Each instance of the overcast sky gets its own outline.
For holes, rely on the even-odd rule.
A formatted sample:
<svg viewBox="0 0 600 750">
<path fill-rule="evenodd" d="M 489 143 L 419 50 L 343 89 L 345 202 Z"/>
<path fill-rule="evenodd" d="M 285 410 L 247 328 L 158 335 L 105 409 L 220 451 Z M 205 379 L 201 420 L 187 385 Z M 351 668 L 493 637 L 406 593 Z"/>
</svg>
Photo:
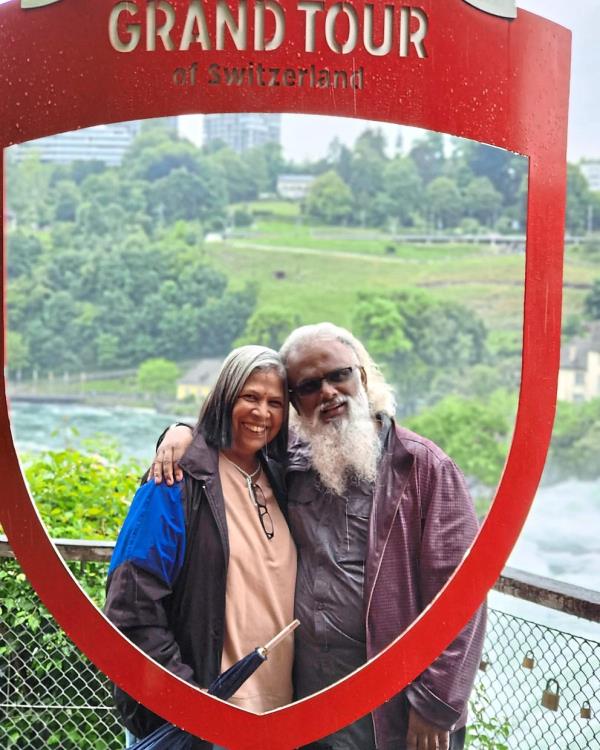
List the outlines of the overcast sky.
<svg viewBox="0 0 600 750">
<path fill-rule="evenodd" d="M 573 31 L 573 49 L 569 137 L 569 160 L 578 162 L 582 157 L 600 158 L 600 96 L 598 90 L 600 79 L 600 0 L 519 0 L 518 6 L 564 25 Z M 298 115 L 283 115 L 282 138 L 285 157 L 299 161 L 305 158 L 317 158 L 323 155 L 329 142 L 335 135 L 350 145 L 365 126 L 365 122 L 347 118 L 339 118 Z M 184 118 L 183 133 L 194 139 L 201 129 L 199 118 Z M 397 126 L 383 125 L 389 139 L 393 143 Z M 419 132 L 404 128 L 404 140 L 407 144 Z"/>
</svg>

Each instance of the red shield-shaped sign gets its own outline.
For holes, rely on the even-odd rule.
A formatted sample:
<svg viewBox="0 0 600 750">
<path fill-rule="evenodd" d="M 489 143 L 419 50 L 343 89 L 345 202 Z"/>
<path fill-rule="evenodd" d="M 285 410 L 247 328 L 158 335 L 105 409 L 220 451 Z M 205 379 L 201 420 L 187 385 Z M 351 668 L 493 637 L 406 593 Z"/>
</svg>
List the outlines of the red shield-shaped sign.
<svg viewBox="0 0 600 750">
<path fill-rule="evenodd" d="M 397 693 L 438 655 L 466 623 L 497 578 L 524 523 L 542 471 L 553 422 L 559 355 L 570 32 L 522 10 L 503 0 L 399 0 L 393 4 L 294 0 L 89 0 L 14 0 L 0 7 L 0 147 L 51 134 L 102 123 L 179 114 L 236 111 L 316 113 L 388 121 L 435 130 L 495 145 L 530 157 L 522 373 L 518 415 L 507 463 L 491 510 L 468 556 L 430 607 L 378 657 L 333 687 L 297 703 L 259 717 L 207 696 L 160 668 L 121 636 L 85 596 L 56 553 L 30 499 L 13 445 L 5 397 L 0 404 L 0 458 L 3 478 L 2 525 L 27 576 L 65 631 L 103 672 L 154 711 L 189 731 L 232 748 L 285 750 L 311 741 L 347 724 Z M 225 71 L 235 67 L 247 70 L 242 85 L 228 87 Z M 334 88 L 328 83 L 338 71 L 346 72 L 346 85 Z"/>
</svg>

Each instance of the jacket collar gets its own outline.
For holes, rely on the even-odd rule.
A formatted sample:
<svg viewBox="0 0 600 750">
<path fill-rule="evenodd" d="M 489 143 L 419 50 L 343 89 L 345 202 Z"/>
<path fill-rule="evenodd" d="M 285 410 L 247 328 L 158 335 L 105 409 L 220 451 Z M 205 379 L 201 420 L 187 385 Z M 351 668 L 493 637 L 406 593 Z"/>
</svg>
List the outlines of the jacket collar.
<svg viewBox="0 0 600 750">
<path fill-rule="evenodd" d="M 195 432 L 192 442 L 181 460 L 180 465 L 182 469 L 194 478 L 201 481 L 209 479 L 218 473 L 218 449 L 208 445 L 203 435 L 199 432 Z"/>
</svg>

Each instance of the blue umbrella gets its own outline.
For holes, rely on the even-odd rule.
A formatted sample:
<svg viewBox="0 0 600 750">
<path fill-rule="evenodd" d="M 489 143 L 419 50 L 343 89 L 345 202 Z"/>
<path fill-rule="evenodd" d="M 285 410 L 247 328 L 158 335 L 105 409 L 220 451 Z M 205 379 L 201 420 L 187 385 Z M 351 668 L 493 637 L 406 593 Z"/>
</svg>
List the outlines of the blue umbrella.
<svg viewBox="0 0 600 750">
<path fill-rule="evenodd" d="M 128 750 L 190 750 L 194 739 L 192 735 L 179 729 L 172 724 L 166 723 L 133 745 L 129 746 Z"/>
<path fill-rule="evenodd" d="M 299 620 L 294 620 L 264 646 L 257 648 L 245 656 L 216 678 L 208 688 L 208 694 L 226 700 L 235 694 L 242 685 L 268 657 L 270 651 L 300 624 Z M 192 748 L 195 737 L 171 724 L 166 723 L 127 749 L 129 750 L 188 750 Z"/>
</svg>

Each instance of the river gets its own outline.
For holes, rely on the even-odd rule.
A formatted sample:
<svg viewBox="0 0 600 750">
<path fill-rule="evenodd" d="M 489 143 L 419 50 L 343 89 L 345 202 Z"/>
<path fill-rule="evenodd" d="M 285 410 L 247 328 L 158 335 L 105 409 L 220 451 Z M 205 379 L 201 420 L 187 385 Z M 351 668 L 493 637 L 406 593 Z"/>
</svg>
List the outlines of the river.
<svg viewBox="0 0 600 750">
<path fill-rule="evenodd" d="M 508 562 L 512 567 L 600 591 L 600 481 L 588 482 L 569 480 L 539 490 L 528 520 Z M 147 465 L 154 453 L 154 441 L 166 426 L 180 418 L 143 409 L 116 408 L 110 409 L 76 405 L 14 403 L 11 410 L 12 428 L 19 453 L 37 452 L 46 449 L 80 445 L 82 440 L 100 434 L 111 435 L 116 439 L 124 457 L 132 457 Z M 600 639 L 599 625 L 492 592 L 489 603 L 495 608 L 583 636 Z"/>
</svg>

